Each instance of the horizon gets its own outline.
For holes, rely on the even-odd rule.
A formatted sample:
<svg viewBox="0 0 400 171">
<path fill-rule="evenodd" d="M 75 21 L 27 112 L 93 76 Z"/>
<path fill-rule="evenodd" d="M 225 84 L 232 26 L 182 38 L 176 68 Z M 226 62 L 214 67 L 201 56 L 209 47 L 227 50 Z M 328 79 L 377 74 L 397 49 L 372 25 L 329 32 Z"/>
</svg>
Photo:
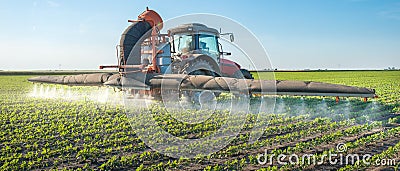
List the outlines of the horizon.
<svg viewBox="0 0 400 171">
<path fill-rule="evenodd" d="M 283 69 L 275 68 L 269 70 L 267 69 L 249 70 L 251 72 L 268 72 L 293 71 L 306 71 L 304 72 L 311 71 L 399 71 L 400 69 L 400 68 L 388 69 L 390 68 L 325 68 L 307 69 L 309 68 L 301 69 Z M 11 70 L 4 70 L 0 69 L 0 72 L 108 72 L 106 71 L 113 72 L 118 72 L 118 70 L 116 69 L 31 69 Z"/>
</svg>

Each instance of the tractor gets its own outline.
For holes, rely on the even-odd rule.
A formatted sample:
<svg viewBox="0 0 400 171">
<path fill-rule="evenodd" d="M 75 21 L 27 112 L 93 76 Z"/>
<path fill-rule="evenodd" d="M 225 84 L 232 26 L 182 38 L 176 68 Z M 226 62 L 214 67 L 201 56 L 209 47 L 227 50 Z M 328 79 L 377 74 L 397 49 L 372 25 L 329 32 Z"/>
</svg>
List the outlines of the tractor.
<svg viewBox="0 0 400 171">
<path fill-rule="evenodd" d="M 220 57 L 223 55 L 232 55 L 228 52 L 222 52 L 222 46 L 218 41 L 220 33 L 215 29 L 211 28 L 199 23 L 191 23 L 189 24 L 185 24 L 175 28 L 168 30 L 168 32 L 172 39 L 172 44 L 171 48 L 172 52 L 171 58 L 172 60 L 170 73 L 196 75 L 203 75 L 218 76 L 238 78 L 254 79 L 250 72 L 245 69 L 241 69 L 241 66 L 236 62 Z M 233 34 L 231 34 L 231 41 L 233 41 Z"/>
<path fill-rule="evenodd" d="M 222 45 L 218 42 L 221 34 L 217 29 L 207 27 L 206 25 L 198 23 L 183 24 L 177 27 L 169 29 L 167 34 L 161 34 L 157 31 L 162 29 L 162 24 L 154 24 L 157 23 L 162 23 L 162 20 L 156 12 L 152 10 L 147 9 L 140 15 L 138 20 L 128 20 L 133 24 L 126 29 L 122 35 L 119 46 L 120 50 L 119 61 L 119 65 L 104 66 L 100 66 L 100 69 L 118 67 L 120 72 L 124 72 L 128 68 L 146 67 L 146 71 L 165 74 L 177 74 L 200 75 L 218 76 L 238 78 L 254 79 L 249 71 L 241 68 L 239 64 L 235 62 L 221 57 L 224 55 L 232 55 L 228 52 L 222 52 Z M 229 35 L 231 41 L 235 40 L 232 33 L 226 33 L 223 35 Z"/>
<path fill-rule="evenodd" d="M 139 94 L 143 96 L 150 96 L 161 100 L 164 93 L 184 95 L 189 96 L 194 102 L 203 97 L 214 98 L 222 92 L 233 92 L 237 94 L 260 95 L 319 96 L 334 96 L 338 102 L 339 97 L 362 97 L 365 101 L 369 98 L 378 97 L 373 89 L 317 82 L 266 80 L 255 80 L 250 72 L 243 68 L 239 64 L 223 57 L 231 55 L 231 53 L 222 51 L 222 46 L 219 41 L 222 35 L 228 35 L 231 42 L 235 40 L 233 33 L 221 33 L 217 30 L 200 23 L 194 23 L 184 24 L 168 29 L 167 33 L 160 33 L 163 27 L 163 21 L 158 13 L 147 8 L 144 12 L 139 15 L 137 20 L 127 20 L 132 23 L 121 35 L 120 43 L 117 47 L 118 65 L 102 65 L 99 69 L 116 68 L 119 73 L 107 73 L 85 74 L 69 76 L 43 76 L 27 79 L 32 82 L 81 86 L 107 86 L 116 87 L 132 94 Z"/>
</svg>

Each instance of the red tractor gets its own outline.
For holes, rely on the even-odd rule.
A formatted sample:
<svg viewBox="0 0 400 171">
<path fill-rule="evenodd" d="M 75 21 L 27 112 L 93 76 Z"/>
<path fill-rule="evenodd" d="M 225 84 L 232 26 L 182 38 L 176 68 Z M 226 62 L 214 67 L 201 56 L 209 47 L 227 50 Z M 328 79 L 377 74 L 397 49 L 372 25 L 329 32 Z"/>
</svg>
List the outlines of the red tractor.
<svg viewBox="0 0 400 171">
<path fill-rule="evenodd" d="M 122 73 L 129 68 L 142 68 L 150 72 L 166 74 L 178 74 L 201 75 L 218 76 L 239 78 L 254 79 L 247 69 L 241 69 L 240 65 L 233 61 L 223 58 L 223 56 L 232 54 L 226 52 L 222 52 L 222 48 L 219 39 L 221 34 L 218 30 L 211 28 L 199 23 L 195 23 L 185 24 L 168 30 L 168 34 L 160 34 L 159 32 L 162 28 L 162 18 L 154 11 L 148 9 L 139 16 L 138 20 L 133 21 L 129 21 L 134 23 L 126 29 L 122 35 L 120 42 L 120 62 L 118 66 L 101 66 L 100 68 L 118 67 Z M 233 41 L 233 34 L 229 33 L 231 41 Z"/>
<path fill-rule="evenodd" d="M 119 74 L 109 73 L 87 74 L 71 76 L 44 76 L 27 79 L 32 82 L 87 86 L 110 86 L 120 88 L 132 94 L 148 95 L 159 98 L 163 92 L 184 92 L 192 97 L 204 94 L 217 94 L 221 92 L 229 92 L 236 91 L 237 93 L 267 95 L 319 96 L 334 96 L 338 101 L 340 97 L 361 97 L 365 99 L 377 97 L 373 89 L 316 82 L 265 80 L 254 80 L 250 72 L 235 62 L 222 57 L 232 54 L 223 51 L 219 41 L 221 35 L 229 35 L 232 42 L 234 38 L 232 33 L 222 34 L 217 30 L 198 23 L 185 24 L 169 29 L 166 35 L 159 32 L 163 27 L 163 21 L 159 14 L 152 10 L 147 9 L 139 15 L 137 20 L 129 20 L 132 24 L 124 31 L 121 37 L 119 46 L 118 65 L 100 66 L 100 69 L 107 68 L 118 68 Z"/>
</svg>

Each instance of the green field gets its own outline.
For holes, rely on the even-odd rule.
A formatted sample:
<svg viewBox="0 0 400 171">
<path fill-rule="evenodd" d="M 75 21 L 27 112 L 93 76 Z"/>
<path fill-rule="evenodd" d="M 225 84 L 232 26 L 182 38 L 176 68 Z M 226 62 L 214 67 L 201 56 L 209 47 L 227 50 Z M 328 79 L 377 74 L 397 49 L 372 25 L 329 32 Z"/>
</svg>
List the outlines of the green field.
<svg viewBox="0 0 400 171">
<path fill-rule="evenodd" d="M 335 103 L 334 99 L 308 98 L 303 99 L 287 97 L 278 98 L 275 112 L 267 114 L 269 120 L 262 137 L 253 144 L 248 143 L 250 131 L 256 123 L 256 114 L 246 115 L 246 122 L 239 134 L 228 146 L 217 152 L 207 156 L 199 156 L 193 159 L 181 158 L 171 158 L 151 149 L 138 137 L 130 124 L 132 122 L 126 114 L 123 106 L 97 102 L 86 99 L 77 99 L 73 100 L 34 98 L 27 95 L 32 92 L 34 85 L 25 80 L 33 75 L 0 75 L 0 128 L 0 170 L 47 170 L 51 169 L 82 170 L 241 170 L 275 170 L 280 169 L 293 170 L 354 169 L 399 169 L 400 159 L 400 118 L 398 114 L 400 110 L 400 71 L 345 71 L 341 72 L 275 72 L 277 80 L 300 80 L 317 81 L 374 88 L 380 98 L 365 103 L 359 99 L 353 98 Z M 270 165 L 260 165 L 257 160 L 257 156 L 266 150 L 276 156 L 283 154 L 314 154 L 319 160 L 325 154 L 334 151 L 338 143 L 345 143 L 347 149 L 343 154 L 358 153 L 371 154 L 370 162 L 379 158 L 397 161 L 390 166 L 379 166 L 356 163 L 331 166 L 327 163 L 315 165 L 304 163 L 283 165 L 275 162 Z M 155 115 L 155 122 L 174 136 L 191 139 L 208 136 L 218 129 L 225 120 L 225 111 L 210 113 L 214 116 L 219 115 L 221 119 L 210 119 L 201 124 L 191 124 L 181 123 L 171 117 L 174 113 L 161 107 L 153 106 L 148 112 Z M 175 111 L 181 115 L 189 118 L 194 111 Z M 78 89 L 75 91 L 84 91 L 88 89 Z M 140 113 L 142 108 L 134 112 Z M 264 73 L 260 73 L 262 79 Z"/>
<path fill-rule="evenodd" d="M 291 80 L 314 81 L 325 82 L 329 83 L 342 84 L 352 86 L 364 87 L 371 88 L 375 89 L 379 97 L 378 100 L 384 103 L 395 103 L 400 104 L 400 71 L 323 71 L 321 72 L 275 72 L 275 78 L 278 80 Z M 262 79 L 264 75 L 269 73 L 260 72 L 258 76 Z"/>
</svg>

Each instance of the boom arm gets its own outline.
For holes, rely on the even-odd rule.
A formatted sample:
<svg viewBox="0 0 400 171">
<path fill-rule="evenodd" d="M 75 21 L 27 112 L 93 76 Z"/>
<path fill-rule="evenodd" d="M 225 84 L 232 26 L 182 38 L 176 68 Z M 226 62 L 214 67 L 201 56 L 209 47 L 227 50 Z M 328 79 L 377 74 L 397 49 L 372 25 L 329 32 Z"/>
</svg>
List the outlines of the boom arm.
<svg viewBox="0 0 400 171">
<path fill-rule="evenodd" d="M 198 75 L 170 74 L 144 74 L 139 71 L 136 76 L 128 78 L 126 77 L 121 77 L 117 74 L 103 73 L 105 74 L 86 74 L 71 76 L 41 76 L 27 79 L 32 82 L 84 86 L 103 85 L 122 88 L 122 84 L 124 88 L 139 89 L 143 89 L 143 86 L 150 90 L 158 89 L 162 88 L 166 90 L 208 90 L 220 92 L 247 92 L 255 94 L 272 95 L 286 95 L 309 96 L 359 97 L 368 98 L 376 97 L 375 90 L 372 89 L 317 82 L 289 81 L 275 81 L 261 80 L 241 79 L 226 77 L 217 77 Z"/>
</svg>

